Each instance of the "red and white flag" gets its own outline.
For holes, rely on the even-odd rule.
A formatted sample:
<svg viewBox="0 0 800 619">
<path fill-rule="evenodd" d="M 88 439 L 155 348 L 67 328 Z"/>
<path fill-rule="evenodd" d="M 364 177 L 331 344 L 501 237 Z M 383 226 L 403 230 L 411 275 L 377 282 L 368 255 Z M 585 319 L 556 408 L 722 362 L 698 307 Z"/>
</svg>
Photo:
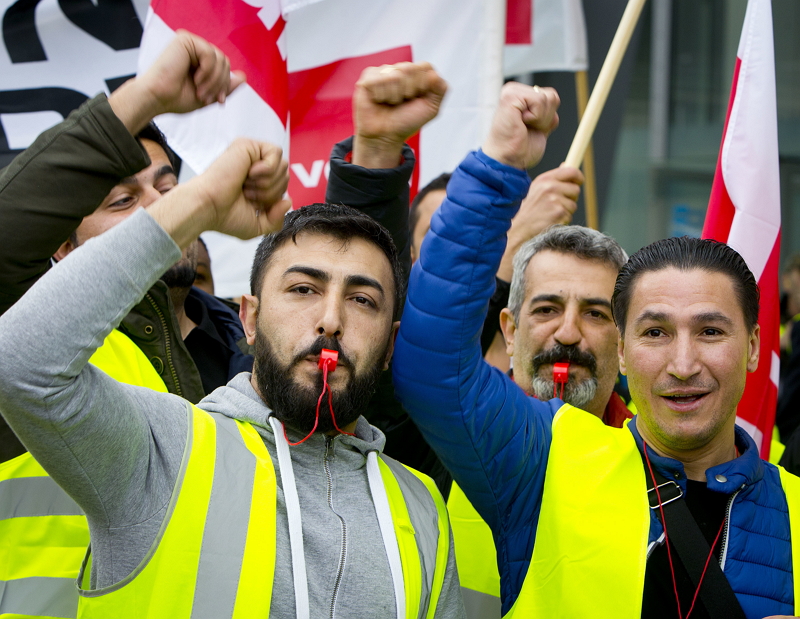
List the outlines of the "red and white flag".
<svg viewBox="0 0 800 619">
<path fill-rule="evenodd" d="M 489 127 L 502 83 L 503 3 L 483 0 L 246 0 L 153 0 L 141 46 L 140 73 L 151 64 L 179 28 L 187 29 L 216 44 L 231 60 L 232 69 L 246 72 L 248 84 L 234 92 L 223 106 L 215 105 L 191 114 L 155 119 L 173 147 L 195 173 L 203 171 L 238 134 L 283 144 L 290 162 L 290 195 L 296 207 L 324 200 L 330 150 L 334 144 L 352 134 L 352 92 L 359 75 L 365 67 L 407 61 L 430 61 L 450 86 L 439 116 L 410 141 L 419 161 L 412 183 L 412 196 L 418 187 L 443 172 L 452 170 L 468 151 L 479 146 Z M 212 233 L 202 235 L 209 248 L 217 295 L 237 296 L 249 290 L 249 270 L 258 240 L 244 242 Z"/>
<path fill-rule="evenodd" d="M 506 25 L 506 35 L 503 64 L 504 75 L 508 76 L 547 71 L 585 71 L 588 67 L 587 37 L 583 9 L 581 0 L 507 0 Z"/>
<path fill-rule="evenodd" d="M 759 284 L 761 295 L 759 322 L 761 339 L 759 364 L 756 372 L 748 376 L 744 394 L 737 411 L 737 423 L 748 431 L 759 447 L 762 457 L 768 458 L 775 415 L 779 373 L 779 291 L 778 284 L 781 226 L 776 92 L 772 14 L 770 0 L 749 0 L 738 50 L 729 105 L 716 172 L 702 236 L 726 242 L 743 256 Z"/>
</svg>

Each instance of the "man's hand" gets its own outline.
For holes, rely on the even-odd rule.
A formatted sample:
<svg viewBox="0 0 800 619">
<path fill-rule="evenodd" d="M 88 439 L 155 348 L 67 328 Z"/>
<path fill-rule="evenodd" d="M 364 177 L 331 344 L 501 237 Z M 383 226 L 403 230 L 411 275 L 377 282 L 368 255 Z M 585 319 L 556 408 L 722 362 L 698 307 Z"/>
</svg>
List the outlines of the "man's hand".
<svg viewBox="0 0 800 619">
<path fill-rule="evenodd" d="M 186 113 L 216 102 L 223 103 L 228 95 L 246 79 L 242 72 L 231 73 L 228 58 L 217 48 L 203 39 L 183 30 L 179 30 L 176 36 L 154 63 L 144 74 L 126 83 L 109 97 L 109 102 L 117 115 L 134 135 L 156 116 L 163 113 Z"/>
<path fill-rule="evenodd" d="M 508 243 L 497 273 L 498 278 L 510 282 L 513 274 L 513 257 L 522 245 L 554 224 L 569 224 L 577 208 L 577 202 L 584 177 L 579 169 L 568 167 L 560 167 L 538 175 L 533 181 L 517 215 L 513 219 L 508 235 Z"/>
<path fill-rule="evenodd" d="M 285 214 L 292 204 L 282 197 L 289 183 L 288 164 L 282 157 L 282 150 L 274 145 L 240 137 L 202 174 L 175 188 L 152 205 L 148 211 L 183 249 L 203 231 L 214 230 L 246 239 L 280 230 Z"/>
<path fill-rule="evenodd" d="M 440 105 L 447 89 L 447 84 L 427 62 L 415 63 L 403 62 L 399 64 L 365 68 L 356 84 L 353 100 L 353 115 L 355 131 L 353 151 L 353 164 L 367 168 L 392 168 L 399 165 L 404 142 L 438 114 Z"/>
<path fill-rule="evenodd" d="M 499 105 L 494 117 L 490 133 L 483 146 L 483 153 L 504 164 L 521 169 L 528 169 L 540 161 L 544 153 L 547 137 L 558 125 L 557 111 L 560 101 L 555 89 L 532 87 L 517 83 L 511 82 L 504 85 L 501 94 Z"/>
</svg>

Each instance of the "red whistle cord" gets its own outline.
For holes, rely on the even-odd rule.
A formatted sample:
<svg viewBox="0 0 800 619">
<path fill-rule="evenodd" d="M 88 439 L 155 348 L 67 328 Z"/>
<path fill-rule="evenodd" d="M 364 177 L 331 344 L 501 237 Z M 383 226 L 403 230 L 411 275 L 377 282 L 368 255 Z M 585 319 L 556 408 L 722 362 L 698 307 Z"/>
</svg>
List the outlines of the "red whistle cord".
<svg viewBox="0 0 800 619">
<path fill-rule="evenodd" d="M 323 389 L 318 399 L 316 409 L 315 422 L 313 428 L 304 438 L 297 442 L 290 442 L 284 425 L 284 435 L 288 444 L 292 446 L 296 446 L 301 444 L 310 438 L 315 432 L 319 422 L 320 408 L 324 397 L 326 393 L 330 412 L 334 427 L 341 433 L 351 436 L 355 436 L 355 434 L 341 430 L 337 424 L 332 404 L 332 395 L 327 378 L 330 365 L 336 362 L 332 359 L 324 359 L 322 364 L 323 368 Z"/>
</svg>

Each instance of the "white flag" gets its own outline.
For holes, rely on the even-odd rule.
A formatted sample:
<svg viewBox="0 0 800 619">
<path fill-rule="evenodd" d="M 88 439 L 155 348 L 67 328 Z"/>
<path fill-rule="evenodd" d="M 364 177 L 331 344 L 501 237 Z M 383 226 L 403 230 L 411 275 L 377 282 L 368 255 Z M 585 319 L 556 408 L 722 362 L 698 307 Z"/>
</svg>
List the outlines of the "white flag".
<svg viewBox="0 0 800 619">
<path fill-rule="evenodd" d="M 585 20 L 581 0 L 507 0 L 506 43 L 504 51 L 503 67 L 504 75 L 509 76 L 545 71 L 580 71 L 588 69 L 588 56 Z"/>
</svg>

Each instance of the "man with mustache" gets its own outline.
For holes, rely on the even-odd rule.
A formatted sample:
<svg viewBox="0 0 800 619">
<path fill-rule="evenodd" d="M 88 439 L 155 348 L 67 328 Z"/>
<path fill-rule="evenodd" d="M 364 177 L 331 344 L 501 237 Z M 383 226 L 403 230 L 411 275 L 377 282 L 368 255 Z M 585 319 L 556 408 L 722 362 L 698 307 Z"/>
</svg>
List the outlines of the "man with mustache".
<svg viewBox="0 0 800 619">
<path fill-rule="evenodd" d="M 608 425 L 618 427 L 631 416 L 620 397 L 613 391 L 619 370 L 616 351 L 617 331 L 611 316 L 611 296 L 616 275 L 627 259 L 625 252 L 614 239 L 597 231 L 578 226 L 555 226 L 524 244 L 516 254 L 508 307 L 501 312 L 500 322 L 513 363 L 514 380 L 522 388 L 543 401 L 555 396 L 602 419 Z M 569 377 L 563 389 L 553 381 L 553 366 L 560 362 L 569 362 Z"/>
<path fill-rule="evenodd" d="M 624 428 L 608 427 L 598 417 L 555 398 L 546 402 L 531 398 L 481 359 L 478 337 L 510 222 L 530 183 L 525 172 L 541 158 L 548 134 L 556 127 L 558 99 L 555 91 L 507 83 L 483 150 L 467 155 L 448 185 L 448 196 L 432 223 L 425 250 L 412 271 L 403 324 L 396 342 L 394 374 L 396 390 L 406 408 L 493 531 L 497 544 L 504 613 L 506 617 L 713 617 L 758 619 L 799 614 L 800 602 L 800 479 L 760 459 L 756 443 L 734 423 L 748 373 L 756 370 L 759 356 L 758 287 L 743 258 L 728 246 L 707 239 L 665 239 L 639 251 L 620 269 L 610 305 L 619 331 L 618 358 L 639 412 Z M 523 319 L 535 327 L 540 315 L 559 310 L 549 293 L 527 298 L 520 311 Z M 573 282 L 556 261 L 548 267 L 563 280 L 554 290 L 567 295 Z"/>
<path fill-rule="evenodd" d="M 279 231 L 263 239 L 253 264 L 250 295 L 244 296 L 241 313 L 247 343 L 255 346 L 254 374 L 242 373 L 194 406 L 178 397 L 118 383 L 86 362 L 96 347 L 158 277 L 202 231 L 211 229 L 245 238 L 275 229 L 288 203 L 280 199 L 288 183 L 288 166 L 275 146 L 239 139 L 204 173 L 135 213 L 55 267 L 0 319 L 0 348 L 8 352 L 0 368 L 0 411 L 28 449 L 86 512 L 91 534 L 91 566 L 83 576 L 78 618 L 279 617 L 464 617 L 444 503 L 433 482 L 380 455 L 385 437 L 360 416 L 391 355 L 404 286 L 401 264 L 388 231 L 368 216 L 347 206 L 316 204 L 289 213 Z M 272 182 L 255 192 L 250 177 L 259 174 Z M 75 288 L 75 281 L 100 281 L 96 289 Z M 340 365 L 332 365 L 324 347 L 339 353 Z"/>
</svg>

